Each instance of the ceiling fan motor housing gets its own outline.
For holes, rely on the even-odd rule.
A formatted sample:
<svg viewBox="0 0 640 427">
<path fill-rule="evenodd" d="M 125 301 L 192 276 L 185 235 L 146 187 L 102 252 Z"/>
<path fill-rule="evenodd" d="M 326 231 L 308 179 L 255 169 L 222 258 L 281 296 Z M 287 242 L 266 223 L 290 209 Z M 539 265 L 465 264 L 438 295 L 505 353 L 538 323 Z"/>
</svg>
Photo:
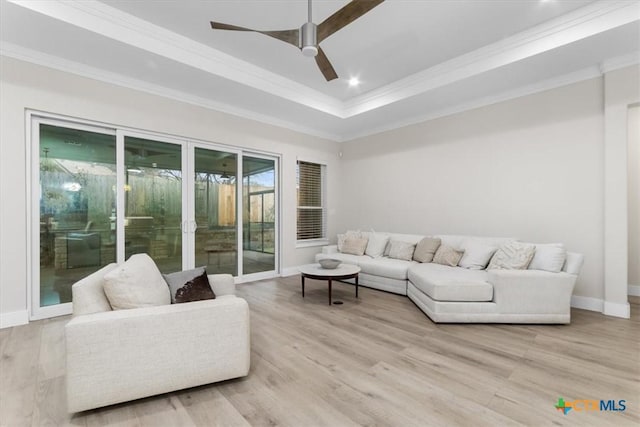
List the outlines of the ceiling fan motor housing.
<svg viewBox="0 0 640 427">
<path fill-rule="evenodd" d="M 306 22 L 308 23 L 303 24 L 299 32 L 300 36 L 300 48 L 304 56 L 313 57 L 318 54 L 317 41 L 317 25 L 311 22 Z"/>
</svg>

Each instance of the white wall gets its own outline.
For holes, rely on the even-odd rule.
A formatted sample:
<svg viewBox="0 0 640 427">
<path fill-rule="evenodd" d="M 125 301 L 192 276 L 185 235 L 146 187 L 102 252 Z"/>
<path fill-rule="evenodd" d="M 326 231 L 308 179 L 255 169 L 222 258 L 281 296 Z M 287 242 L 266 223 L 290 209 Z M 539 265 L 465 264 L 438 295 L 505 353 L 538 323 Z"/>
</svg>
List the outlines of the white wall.
<svg viewBox="0 0 640 427">
<path fill-rule="evenodd" d="M 296 210 L 295 167 L 297 157 L 327 164 L 328 174 L 329 233 L 336 234 L 335 217 L 341 170 L 338 155 L 340 144 L 326 140 L 152 95 L 45 68 L 40 66 L 2 57 L 0 65 L 2 71 L 0 84 L 0 318 L 4 322 L 24 318 L 27 308 L 27 243 L 25 238 L 27 228 L 26 175 L 25 109 L 33 109 L 118 125 L 172 134 L 191 138 L 281 154 L 282 206 L 282 266 L 286 268 L 310 262 L 319 248 L 296 249 Z"/>
<path fill-rule="evenodd" d="M 574 294 L 599 299 L 603 299 L 603 79 L 593 79 L 560 88 L 349 142 L 343 149 L 343 173 L 349 177 L 343 184 L 339 230 L 354 228 L 413 233 L 468 234 L 486 236 L 513 236 L 525 241 L 540 242 L 563 242 L 569 250 L 585 254 L 585 263 Z"/>
<path fill-rule="evenodd" d="M 628 213 L 628 251 L 629 255 L 628 272 L 628 285 L 640 286 L 640 106 L 636 106 L 629 109 L 628 116 Z"/>
</svg>

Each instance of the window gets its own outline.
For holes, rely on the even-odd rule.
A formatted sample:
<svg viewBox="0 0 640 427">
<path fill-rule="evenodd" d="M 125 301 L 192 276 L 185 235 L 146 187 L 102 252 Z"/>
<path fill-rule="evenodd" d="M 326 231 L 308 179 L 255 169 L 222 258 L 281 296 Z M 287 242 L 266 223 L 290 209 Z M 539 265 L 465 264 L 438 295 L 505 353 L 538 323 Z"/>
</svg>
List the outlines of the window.
<svg viewBox="0 0 640 427">
<path fill-rule="evenodd" d="M 306 241 L 326 239 L 326 219 L 325 196 L 324 192 L 325 188 L 325 166 L 320 164 L 298 161 L 297 168 L 297 241 Z"/>
</svg>

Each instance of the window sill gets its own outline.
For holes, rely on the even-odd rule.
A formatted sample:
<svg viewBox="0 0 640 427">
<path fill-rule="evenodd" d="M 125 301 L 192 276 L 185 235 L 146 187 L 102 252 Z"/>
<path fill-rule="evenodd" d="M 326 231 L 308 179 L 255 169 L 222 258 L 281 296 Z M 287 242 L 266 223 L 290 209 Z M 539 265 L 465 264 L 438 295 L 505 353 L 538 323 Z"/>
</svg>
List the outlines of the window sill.
<svg viewBox="0 0 640 427">
<path fill-rule="evenodd" d="M 327 239 L 319 239 L 315 240 L 307 240 L 297 241 L 296 244 L 296 248 L 318 247 L 323 246 L 329 245 L 329 240 Z"/>
</svg>

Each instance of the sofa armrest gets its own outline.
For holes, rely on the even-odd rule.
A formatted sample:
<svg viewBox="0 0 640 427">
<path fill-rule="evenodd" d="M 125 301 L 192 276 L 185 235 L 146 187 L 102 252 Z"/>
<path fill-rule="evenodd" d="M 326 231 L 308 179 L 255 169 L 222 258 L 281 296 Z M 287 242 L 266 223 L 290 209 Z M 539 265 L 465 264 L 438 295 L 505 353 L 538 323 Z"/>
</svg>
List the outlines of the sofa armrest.
<svg viewBox="0 0 640 427">
<path fill-rule="evenodd" d="M 494 295 L 493 300 L 499 307 L 500 313 L 531 314 L 570 314 L 570 302 L 577 276 L 562 272 L 556 273 L 534 270 L 492 270 L 488 270 L 488 280 L 493 286 Z"/>
<path fill-rule="evenodd" d="M 75 317 L 65 326 L 66 350 L 67 400 L 69 412 L 76 412 L 176 390 L 243 376 L 248 373 L 250 357 L 250 340 L 249 309 L 245 300 L 231 296 L 223 298 L 179 304 L 95 313 Z"/>
<path fill-rule="evenodd" d="M 229 274 L 213 274 L 207 276 L 211 287 L 213 291 L 216 296 L 231 295 L 235 295 L 236 289 L 234 278 Z"/>
<path fill-rule="evenodd" d="M 338 253 L 337 245 L 328 245 L 322 247 L 322 254 L 333 254 Z"/>
</svg>

